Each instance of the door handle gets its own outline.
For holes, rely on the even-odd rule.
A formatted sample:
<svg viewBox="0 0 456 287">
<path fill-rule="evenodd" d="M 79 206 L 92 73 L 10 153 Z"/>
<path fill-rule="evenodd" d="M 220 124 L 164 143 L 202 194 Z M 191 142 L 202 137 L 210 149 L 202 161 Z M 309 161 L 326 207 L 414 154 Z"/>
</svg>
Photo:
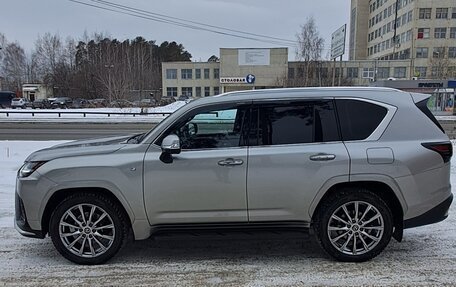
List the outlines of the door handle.
<svg viewBox="0 0 456 287">
<path fill-rule="evenodd" d="M 328 161 L 333 160 L 337 157 L 333 154 L 318 154 L 308 157 L 313 161 Z"/>
<path fill-rule="evenodd" d="M 218 165 L 223 166 L 235 166 L 244 164 L 242 159 L 238 159 L 228 158 L 227 159 L 219 161 L 218 164 Z"/>
</svg>

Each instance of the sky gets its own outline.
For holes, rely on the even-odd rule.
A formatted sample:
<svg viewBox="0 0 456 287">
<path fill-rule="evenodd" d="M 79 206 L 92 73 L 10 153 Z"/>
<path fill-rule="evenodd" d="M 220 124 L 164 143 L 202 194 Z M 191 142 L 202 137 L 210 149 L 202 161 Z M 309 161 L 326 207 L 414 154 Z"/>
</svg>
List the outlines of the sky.
<svg viewBox="0 0 456 287">
<path fill-rule="evenodd" d="M 148 40 L 154 40 L 158 43 L 165 41 L 175 41 L 182 44 L 192 55 L 192 61 L 205 61 L 212 55 L 219 55 L 219 48 L 257 48 L 280 47 L 285 45 L 259 42 L 175 26 L 99 9 L 72 2 L 68 0 L 2 0 L 0 6 L 0 33 L 4 34 L 9 42 L 17 41 L 27 52 L 31 51 L 38 36 L 47 32 L 60 35 L 64 39 L 69 36 L 78 40 L 82 38 L 83 34 L 103 33 L 120 40 L 133 39 L 137 36 L 142 36 Z M 151 12 L 222 27 L 296 41 L 296 34 L 309 16 L 314 17 L 321 36 L 325 39 L 324 57 L 330 49 L 331 34 L 344 24 L 349 25 L 350 0 L 252 0 L 248 1 L 232 0 L 106 0 L 108 1 Z M 294 60 L 295 48 L 289 46 L 289 59 Z M 91 0 L 77 0 L 82 2 L 99 5 Z"/>
</svg>

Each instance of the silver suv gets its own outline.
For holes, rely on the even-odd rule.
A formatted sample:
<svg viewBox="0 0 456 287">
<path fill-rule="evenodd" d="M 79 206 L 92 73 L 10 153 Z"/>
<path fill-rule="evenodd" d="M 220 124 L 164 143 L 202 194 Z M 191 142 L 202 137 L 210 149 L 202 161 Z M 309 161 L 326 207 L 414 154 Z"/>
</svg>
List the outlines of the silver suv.
<svg viewBox="0 0 456 287">
<path fill-rule="evenodd" d="M 397 90 L 378 88 L 310 88 L 245 91 L 204 98 L 185 105 L 149 132 L 139 135 L 80 141 L 63 144 L 31 154 L 18 172 L 16 198 L 16 228 L 22 235 L 43 238 L 49 233 L 56 248 L 65 258 L 80 264 L 99 264 L 113 257 L 131 234 L 138 241 L 164 230 L 262 228 L 280 230 L 292 228 L 313 230 L 323 250 L 339 261 L 365 261 L 375 257 L 386 247 L 392 237 L 401 242 L 403 229 L 442 221 L 447 217 L 452 198 L 450 179 L 450 159 L 452 155 L 452 145 L 439 124 L 426 107 L 428 95 L 408 93 Z"/>
</svg>

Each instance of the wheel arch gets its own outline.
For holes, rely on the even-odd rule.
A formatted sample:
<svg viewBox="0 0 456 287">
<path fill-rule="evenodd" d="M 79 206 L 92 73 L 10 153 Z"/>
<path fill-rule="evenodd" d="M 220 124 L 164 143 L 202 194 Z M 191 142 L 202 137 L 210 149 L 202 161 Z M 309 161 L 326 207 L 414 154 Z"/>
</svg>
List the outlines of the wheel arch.
<svg viewBox="0 0 456 287">
<path fill-rule="evenodd" d="M 390 208 L 393 216 L 394 228 L 393 236 L 396 240 L 401 241 L 403 232 L 403 220 L 405 209 L 403 205 L 394 190 L 389 185 L 384 182 L 376 181 L 352 181 L 350 182 L 338 183 L 331 186 L 321 197 L 318 201 L 314 200 L 312 204 L 311 214 L 312 222 L 316 222 L 314 217 L 318 214 L 319 207 L 320 208 L 324 202 L 330 199 L 332 195 L 343 189 L 356 188 L 363 188 L 371 191 L 375 193 L 382 198 L 385 202 Z"/>
<path fill-rule="evenodd" d="M 54 192 L 47 202 L 42 215 L 41 220 L 41 225 L 43 234 L 47 234 L 49 231 L 49 225 L 52 213 L 58 205 L 61 202 L 67 197 L 72 194 L 85 192 L 89 192 L 101 194 L 107 197 L 112 200 L 121 207 L 122 211 L 128 219 L 129 226 L 131 229 L 134 218 L 131 212 L 111 191 L 105 188 L 95 187 L 84 187 L 80 188 L 67 188 L 58 190 Z"/>
</svg>

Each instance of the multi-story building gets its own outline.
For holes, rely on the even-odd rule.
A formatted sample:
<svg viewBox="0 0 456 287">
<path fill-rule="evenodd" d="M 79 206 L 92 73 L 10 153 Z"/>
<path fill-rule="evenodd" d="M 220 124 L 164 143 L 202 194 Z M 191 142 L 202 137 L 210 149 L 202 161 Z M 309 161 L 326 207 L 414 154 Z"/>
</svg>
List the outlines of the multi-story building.
<svg viewBox="0 0 456 287">
<path fill-rule="evenodd" d="M 417 77 L 422 78 L 445 78 L 453 76 L 456 71 L 456 0 L 448 0 L 351 0 L 351 22 L 349 46 L 349 60 L 410 60 L 410 67 L 406 72 L 409 78 Z"/>
</svg>

